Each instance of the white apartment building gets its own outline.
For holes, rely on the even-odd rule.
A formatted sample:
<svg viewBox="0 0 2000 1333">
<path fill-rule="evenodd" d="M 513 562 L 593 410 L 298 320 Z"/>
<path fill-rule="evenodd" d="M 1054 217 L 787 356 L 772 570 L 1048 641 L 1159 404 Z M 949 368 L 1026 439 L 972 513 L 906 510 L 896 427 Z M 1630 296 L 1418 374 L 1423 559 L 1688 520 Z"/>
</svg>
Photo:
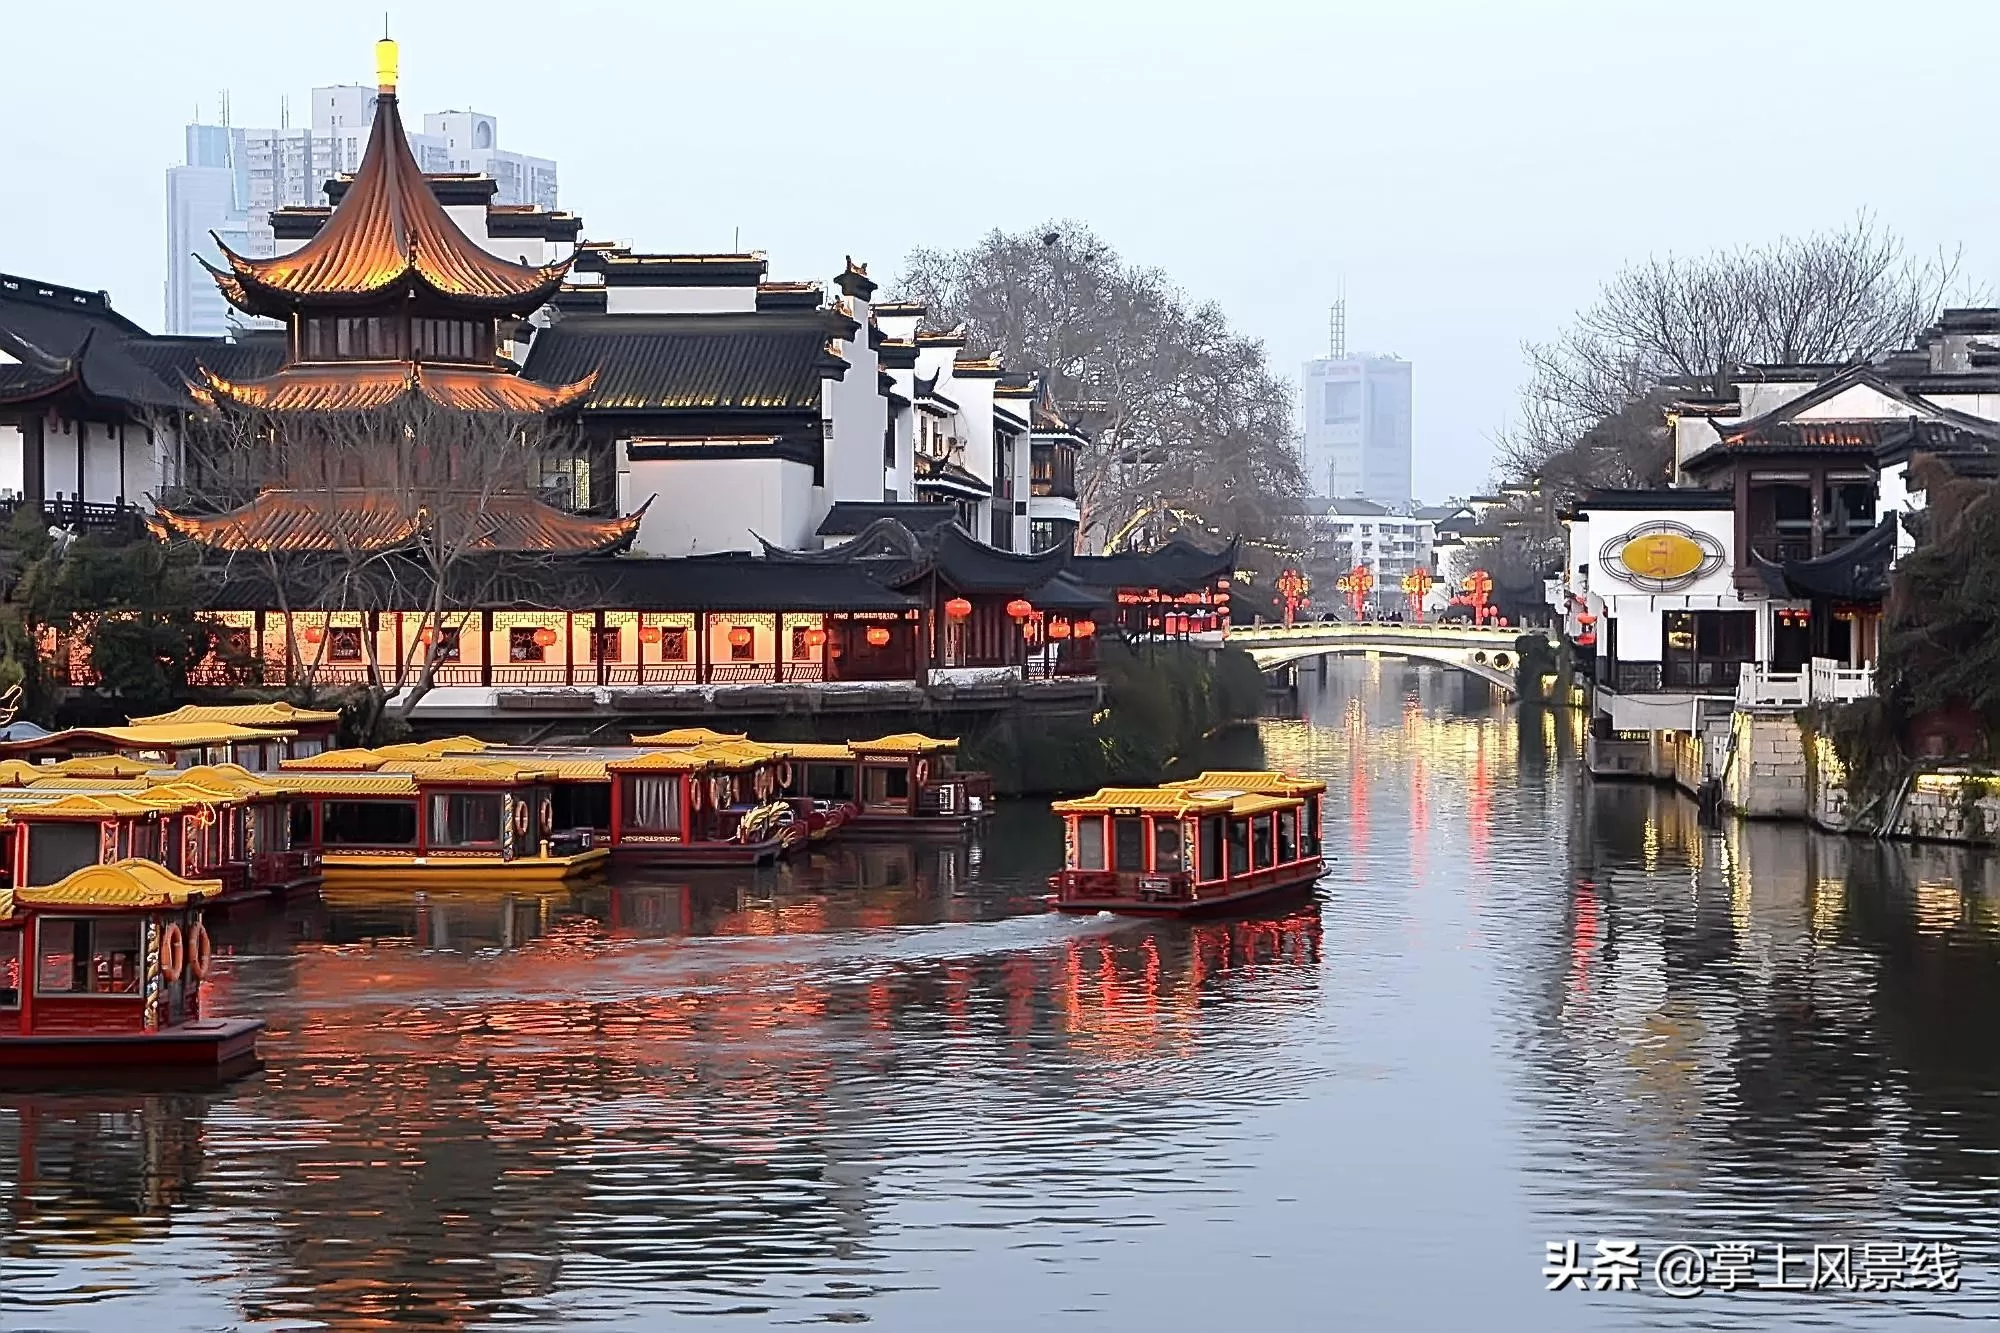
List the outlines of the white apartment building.
<svg viewBox="0 0 2000 1333">
<path fill-rule="evenodd" d="M 168 169 L 168 277 L 164 305 L 168 333 L 220 336 L 233 318 L 222 303 L 200 261 L 221 263 L 210 234 L 217 233 L 238 253 L 262 257 L 280 252 L 272 219 L 278 210 L 324 204 L 326 183 L 357 168 L 372 122 L 376 89 L 341 85 L 312 89 L 309 125 L 269 127 L 193 124 L 186 127 L 186 164 Z M 496 117 L 469 110 L 427 114 L 423 131 L 407 135 L 414 155 L 424 172 L 478 175 L 494 181 L 493 202 L 552 212 L 557 206 L 557 169 L 554 161 L 500 149 Z"/>
</svg>

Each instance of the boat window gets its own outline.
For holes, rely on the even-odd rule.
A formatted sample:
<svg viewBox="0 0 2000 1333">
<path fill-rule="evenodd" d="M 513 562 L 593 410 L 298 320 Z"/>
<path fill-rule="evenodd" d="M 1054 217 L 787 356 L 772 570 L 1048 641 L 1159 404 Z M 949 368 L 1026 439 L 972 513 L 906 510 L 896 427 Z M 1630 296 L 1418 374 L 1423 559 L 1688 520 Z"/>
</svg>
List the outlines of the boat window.
<svg viewBox="0 0 2000 1333">
<path fill-rule="evenodd" d="M 680 778 L 676 776 L 649 776 L 635 775 L 628 779 L 629 810 L 625 823 L 631 830 L 658 833 L 678 833 L 681 828 Z"/>
<path fill-rule="evenodd" d="M 1224 878 L 1225 820 L 1219 816 L 1210 816 L 1200 820 L 1200 855 L 1199 876 L 1202 881 L 1215 881 Z"/>
<path fill-rule="evenodd" d="M 417 842 L 417 811 L 414 801 L 351 800 L 324 802 L 322 819 L 324 845 L 329 846 L 358 846 L 389 847 L 412 846 Z"/>
<path fill-rule="evenodd" d="M 22 929 L 0 930 L 0 1009 L 16 1009 L 20 1005 Z"/>
<path fill-rule="evenodd" d="M 1102 870 L 1106 866 L 1103 816 L 1080 816 L 1077 821 L 1077 855 L 1076 868 L 1084 870 Z"/>
<path fill-rule="evenodd" d="M 1146 837 L 1144 820 L 1138 816 L 1113 818 L 1113 871 L 1136 873 L 1145 872 Z"/>
<path fill-rule="evenodd" d="M 1321 802 L 1318 794 L 1308 794 L 1305 799 L 1305 803 L 1302 833 L 1301 855 L 1307 857 L 1319 854 L 1321 818 Z"/>
<path fill-rule="evenodd" d="M 909 791 L 909 772 L 907 766 L 898 764 L 893 766 L 879 765 L 866 765 L 864 773 L 864 800 L 866 804 L 875 805 L 907 802 Z"/>
<path fill-rule="evenodd" d="M 501 841 L 503 826 L 502 797 L 499 792 L 450 792 L 433 794 L 430 798 L 430 844 L 444 847 L 497 846 Z"/>
<path fill-rule="evenodd" d="M 312 804 L 307 801 L 297 801 L 290 804 L 290 846 L 311 846 L 313 839 Z"/>
<path fill-rule="evenodd" d="M 284 810 L 275 804 L 263 803 L 250 808 L 248 814 L 253 826 L 254 843 L 260 855 L 289 851 L 291 826 Z"/>
<path fill-rule="evenodd" d="M 832 763 L 809 763 L 803 765 L 805 794 L 814 798 L 835 801 L 851 801 L 854 797 L 854 767 L 851 763 L 836 762 Z"/>
<path fill-rule="evenodd" d="M 551 790 L 553 828 L 565 830 L 583 829 L 608 830 L 610 825 L 610 782 L 556 783 Z"/>
<path fill-rule="evenodd" d="M 1277 837 L 1278 841 L 1277 858 L 1280 863 L 1288 863 L 1298 859 L 1297 836 L 1297 810 L 1284 810 L 1277 815 Z"/>
<path fill-rule="evenodd" d="M 37 995 L 92 994 L 138 996 L 140 992 L 139 946 L 141 923 L 137 918 L 109 919 L 43 918 L 38 924 Z"/>
<path fill-rule="evenodd" d="M 51 820 L 47 822 L 36 821 L 27 826 L 28 844 L 27 885 L 35 886 L 55 884 L 74 871 L 98 863 L 102 844 L 97 822 Z"/>
<path fill-rule="evenodd" d="M 1177 820 L 1159 819 L 1154 822 L 1154 850 L 1153 869 L 1158 873 L 1166 873 L 1184 869 L 1181 859 L 1182 849 L 1181 829 Z"/>
<path fill-rule="evenodd" d="M 1267 868 L 1273 864 L 1273 817 L 1269 815 L 1259 815 L 1252 822 L 1252 840 L 1253 864 L 1257 869 Z"/>
<path fill-rule="evenodd" d="M 1250 851 L 1249 847 L 1250 829 L 1248 819 L 1230 819 L 1228 824 L 1227 859 L 1229 875 L 1235 876 L 1247 873 L 1250 867 Z"/>
</svg>

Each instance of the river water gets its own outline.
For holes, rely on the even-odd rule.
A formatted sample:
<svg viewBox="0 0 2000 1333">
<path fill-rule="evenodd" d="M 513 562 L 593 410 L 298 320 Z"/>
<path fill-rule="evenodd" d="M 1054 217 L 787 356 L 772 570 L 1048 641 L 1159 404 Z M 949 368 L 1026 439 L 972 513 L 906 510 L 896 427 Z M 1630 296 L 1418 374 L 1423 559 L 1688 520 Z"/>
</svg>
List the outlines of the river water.
<svg viewBox="0 0 2000 1333">
<path fill-rule="evenodd" d="M 1060 836 L 1040 807 L 1006 808 L 974 847 L 854 844 L 770 873 L 649 879 L 539 896 L 346 897 L 220 921 L 222 1010 L 267 1015 L 266 1070 L 217 1092 L 0 1092 L 0 1329 L 755 1327 L 852 1321 L 890 1329 L 1906 1329 L 2000 1318 L 1993 1225 L 2000 1219 L 2000 873 L 1968 854 L 1831 839 L 1781 825 L 1702 829 L 1685 799 L 1649 788 L 1588 784 L 1567 717 L 1519 721 L 1473 680 L 1399 662 L 1365 661 L 1307 680 L 1297 719 L 1266 721 L 1237 754 L 1327 779 L 1330 871 L 1317 901 L 1260 920 L 1199 924 L 1054 919 L 1038 903 Z M 1737 1291 L 1663 1296 L 1651 1265 L 1666 1245 L 1758 1247 Z M 1637 1291 L 1619 1291 L 1619 1250 L 1595 1269 L 1612 1289 L 1548 1291 L 1549 1244 L 1574 1240 L 1587 1270 L 1600 1243 L 1637 1245 Z M 1772 1291 L 1777 1244 L 1890 1290 Z M 1961 1289 L 1932 1292 L 1952 1251 Z"/>
</svg>

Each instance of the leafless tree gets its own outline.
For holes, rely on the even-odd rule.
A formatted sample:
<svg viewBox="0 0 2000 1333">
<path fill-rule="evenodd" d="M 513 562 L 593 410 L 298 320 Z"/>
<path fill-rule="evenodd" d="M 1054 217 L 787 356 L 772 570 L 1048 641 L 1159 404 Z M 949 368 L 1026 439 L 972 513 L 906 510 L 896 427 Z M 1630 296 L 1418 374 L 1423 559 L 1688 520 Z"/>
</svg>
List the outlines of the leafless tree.
<svg viewBox="0 0 2000 1333">
<path fill-rule="evenodd" d="M 574 427 L 535 416 L 458 411 L 409 395 L 382 410 L 279 415 L 219 405 L 188 426 L 180 485 L 167 507 L 210 517 L 211 547 L 225 574 L 263 588 L 287 627 L 284 670 L 291 686 L 310 697 L 330 683 L 360 691 L 355 729 L 367 740 L 399 732 L 455 654 L 452 646 L 477 609 L 497 605 L 563 606 L 558 561 L 536 553 L 532 505 L 549 477 L 570 471 L 579 451 Z M 294 611 L 360 616 L 361 669 L 334 667 L 331 627 L 313 642 L 299 643 Z M 381 633 L 386 617 L 401 617 L 402 634 Z"/>
<path fill-rule="evenodd" d="M 1731 375 L 1745 366 L 1860 363 L 1909 342 L 1931 322 L 1959 281 L 1960 255 L 1913 256 L 1898 236 L 1864 213 L 1837 231 L 1779 239 L 1769 244 L 1699 256 L 1654 258 L 1624 267 L 1553 341 L 1526 345 L 1529 370 L 1516 421 L 1499 441 L 1498 470 L 1505 480 L 1524 481 L 1537 475 L 1567 493 L 1595 487 L 1661 484 L 1669 479 L 1672 455 L 1661 412 L 1675 397 L 1726 395 Z"/>
<path fill-rule="evenodd" d="M 1056 399 L 1080 418 L 1093 440 L 1078 462 L 1077 487 L 1082 529 L 1100 543 L 1143 530 L 1185 525 L 1220 534 L 1264 535 L 1282 530 L 1304 485 L 1296 449 L 1291 385 L 1271 371 L 1261 343 L 1231 331 L 1220 308 L 1211 303 L 1194 304 L 1160 271 L 1129 264 L 1087 229 L 1070 221 L 1012 234 L 994 231 L 973 246 L 953 251 L 918 250 L 906 262 L 899 294 L 928 304 L 933 324 L 950 327 L 963 322 L 975 344 L 1016 368 L 1039 370 L 1051 382 Z"/>
</svg>

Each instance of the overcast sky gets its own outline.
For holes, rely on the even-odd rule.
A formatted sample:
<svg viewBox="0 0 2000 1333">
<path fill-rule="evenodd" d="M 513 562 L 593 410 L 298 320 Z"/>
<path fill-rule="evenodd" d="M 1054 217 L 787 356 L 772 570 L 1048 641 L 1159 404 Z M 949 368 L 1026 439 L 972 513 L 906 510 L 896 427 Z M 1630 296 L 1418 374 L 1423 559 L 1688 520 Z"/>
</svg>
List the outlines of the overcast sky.
<svg viewBox="0 0 2000 1333">
<path fill-rule="evenodd" d="M 1991 0 L 1940 0 L 1906 9 L 1838 0 L 1519 0 L 1192 4 L 1114 0 L 907 5 L 858 0 L 405 3 L 392 7 L 407 115 L 467 105 L 499 116 L 501 145 L 559 160 L 562 205 L 583 215 L 586 235 L 664 250 L 767 249 L 775 278 L 827 278 L 850 252 L 884 277 L 912 247 L 962 245 L 986 230 L 1074 217 L 1263 339 L 1286 377 L 1325 347 L 1328 302 L 1345 282 L 1351 348 L 1394 352 L 1415 362 L 1416 491 L 1432 499 L 1476 487 L 1521 378 L 1520 342 L 1549 335 L 1623 259 L 1725 246 L 1837 225 L 1865 207 L 1919 248 L 1963 245 L 1969 279 L 1997 286 L 1994 55 L 2000 10 Z M 283 93 L 301 122 L 312 85 L 371 82 L 377 6 L 11 2 L 0 26 L 13 53 L 0 92 L 0 270 L 110 292 L 120 309 L 152 329 L 162 326 L 165 167 L 181 161 L 183 124 L 230 89 L 235 124 L 275 125 Z"/>
</svg>

